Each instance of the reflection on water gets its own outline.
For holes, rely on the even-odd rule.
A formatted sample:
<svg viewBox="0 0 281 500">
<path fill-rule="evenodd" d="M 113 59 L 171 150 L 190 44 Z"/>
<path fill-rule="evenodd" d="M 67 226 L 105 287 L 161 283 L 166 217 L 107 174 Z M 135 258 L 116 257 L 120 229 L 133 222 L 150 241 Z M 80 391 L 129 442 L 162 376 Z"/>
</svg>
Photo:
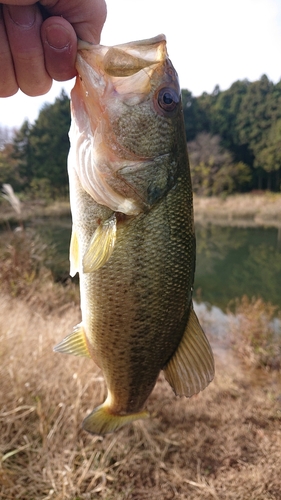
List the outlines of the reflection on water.
<svg viewBox="0 0 281 500">
<path fill-rule="evenodd" d="M 278 248 L 280 248 L 281 250 L 281 225 L 278 229 L 278 237 L 277 235 L 278 243 Z"/>
<path fill-rule="evenodd" d="M 205 227 L 198 225 L 196 229 L 197 241 L 197 264 L 194 291 L 196 297 L 203 301 L 216 305 L 224 309 L 232 299 L 246 294 L 250 297 L 255 296 L 260 296 L 265 300 L 281 306 L 281 247 L 278 232 L 276 228 L 239 228 L 214 226 L 210 225 Z"/>
<path fill-rule="evenodd" d="M 224 227 L 210 225 L 204 226 L 197 225 L 196 229 L 197 243 L 197 261 L 194 291 L 194 297 L 196 301 L 207 302 L 224 310 L 232 299 L 246 294 L 250 297 L 255 296 L 260 296 L 265 300 L 281 306 L 281 240 L 276 228 L 246 228 Z M 68 256 L 71 228 L 71 220 L 65 219 L 58 219 L 38 220 L 35 225 L 44 239 L 55 245 L 57 257 L 55 261 L 50 264 L 59 279 L 65 279 L 69 272 L 69 263 Z"/>
<path fill-rule="evenodd" d="M 204 302 L 198 303 L 194 300 L 194 309 L 202 325 L 206 328 L 206 324 L 207 326 L 208 334 L 212 336 L 220 339 L 220 344 L 223 339 L 224 343 L 227 339 L 229 323 L 229 316 L 226 314 L 219 308 L 215 306 L 208 307 Z"/>
</svg>

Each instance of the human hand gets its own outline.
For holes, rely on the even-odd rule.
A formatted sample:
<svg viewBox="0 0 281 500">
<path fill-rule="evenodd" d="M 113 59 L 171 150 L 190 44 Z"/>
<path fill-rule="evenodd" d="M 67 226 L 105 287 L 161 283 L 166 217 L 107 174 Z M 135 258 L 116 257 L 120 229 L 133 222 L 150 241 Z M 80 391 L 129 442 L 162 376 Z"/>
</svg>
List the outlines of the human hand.
<svg viewBox="0 0 281 500">
<path fill-rule="evenodd" d="M 60 81 L 67 80 L 76 75 L 75 64 L 77 45 L 77 36 L 82 39 L 91 43 L 99 43 L 101 31 L 106 17 L 106 7 L 105 0 L 42 0 L 38 3 L 34 0 L 1 0 L 0 10 L 0 97 L 7 97 L 16 93 L 19 88 L 30 97 L 45 94 L 51 87 L 53 79 Z"/>
</svg>

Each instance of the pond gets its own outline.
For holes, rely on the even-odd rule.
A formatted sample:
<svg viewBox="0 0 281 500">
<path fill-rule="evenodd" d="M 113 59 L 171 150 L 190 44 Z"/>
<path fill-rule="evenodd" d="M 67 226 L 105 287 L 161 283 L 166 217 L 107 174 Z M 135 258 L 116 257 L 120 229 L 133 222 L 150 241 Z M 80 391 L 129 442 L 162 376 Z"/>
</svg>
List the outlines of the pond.
<svg viewBox="0 0 281 500">
<path fill-rule="evenodd" d="M 269 301 L 280 307 L 281 303 L 281 243 L 280 232 L 275 228 L 241 228 L 210 225 L 205 227 L 197 226 L 196 230 L 197 240 L 197 261 L 195 283 L 195 298 L 219 307 L 224 310 L 230 301 L 245 294 L 250 297 L 262 297 L 265 301 Z"/>
<path fill-rule="evenodd" d="M 277 228 L 247 228 L 225 227 L 213 225 L 202 226 L 196 225 L 197 245 L 197 257 L 196 274 L 194 288 L 194 297 L 196 301 L 202 301 L 217 306 L 224 311 L 230 301 L 245 294 L 249 296 L 261 296 L 265 301 L 269 301 L 280 307 L 281 303 L 281 240 Z M 55 259 L 51 262 L 50 266 L 59 279 L 65 279 L 68 275 L 69 268 L 68 255 L 71 227 L 71 219 L 38 219 L 34 224 L 44 239 L 55 246 Z"/>
</svg>

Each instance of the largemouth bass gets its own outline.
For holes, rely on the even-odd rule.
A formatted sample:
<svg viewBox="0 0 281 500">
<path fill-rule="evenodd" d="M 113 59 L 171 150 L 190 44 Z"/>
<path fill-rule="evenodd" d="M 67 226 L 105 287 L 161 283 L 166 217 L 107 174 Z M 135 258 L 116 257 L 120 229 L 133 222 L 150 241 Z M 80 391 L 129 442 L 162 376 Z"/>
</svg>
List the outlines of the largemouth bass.
<svg viewBox="0 0 281 500">
<path fill-rule="evenodd" d="M 205 388 L 214 376 L 214 363 L 211 348 L 194 312 L 192 304 L 192 290 L 195 266 L 195 235 L 194 231 L 192 191 L 181 102 L 181 95 L 177 74 L 167 54 L 165 37 L 161 35 L 152 39 L 108 47 L 79 42 L 77 60 L 78 77 L 71 95 L 72 122 L 70 132 L 71 145 L 68 163 L 71 208 L 73 223 L 70 251 L 70 272 L 72 276 L 79 272 L 82 322 L 54 349 L 59 352 L 88 356 L 101 368 L 107 387 L 107 399 L 83 421 L 83 428 L 90 433 L 103 434 L 114 431 L 128 422 L 147 416 L 144 405 L 156 382 L 161 370 L 177 395 L 191 396 Z"/>
</svg>

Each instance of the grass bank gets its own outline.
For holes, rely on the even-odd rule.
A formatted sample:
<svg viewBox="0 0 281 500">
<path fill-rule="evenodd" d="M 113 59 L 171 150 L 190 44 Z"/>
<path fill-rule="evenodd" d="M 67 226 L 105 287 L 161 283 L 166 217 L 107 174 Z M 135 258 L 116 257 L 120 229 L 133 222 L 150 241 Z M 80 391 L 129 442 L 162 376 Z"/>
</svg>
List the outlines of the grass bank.
<svg viewBox="0 0 281 500">
<path fill-rule="evenodd" d="M 214 350 L 216 365 L 216 378 L 204 392 L 190 399 L 176 397 L 161 375 L 147 403 L 151 418 L 145 421 L 138 421 L 107 437 L 90 436 L 81 429 L 81 423 L 87 413 L 104 400 L 105 390 L 102 374 L 99 369 L 91 360 L 53 353 L 52 347 L 65 336 L 81 319 L 76 299 L 71 302 L 68 291 L 46 279 L 45 285 L 39 274 L 40 288 L 33 288 L 33 293 L 12 297 L 7 288 L 0 291 L 0 401 L 0 498 L 28 500 L 148 500 L 214 500 L 279 500 L 281 488 L 281 429 L 281 380 L 280 369 L 257 369 L 256 358 L 243 359 L 250 352 L 256 351 L 256 341 L 260 325 L 251 307 L 248 317 L 251 340 L 248 350 L 242 349 L 241 343 L 246 341 L 245 331 L 232 348 L 231 330 L 221 339 L 210 333 L 208 320 L 203 315 L 201 320 Z M 232 316 L 234 333 L 237 334 L 237 320 Z M 238 314 L 245 312 L 242 303 Z M 260 302 L 257 307 L 260 313 L 263 306 Z"/>
<path fill-rule="evenodd" d="M 200 223 L 210 223 L 214 224 L 250 227 L 261 226 L 269 226 L 281 228 L 281 194 L 267 192 L 247 194 L 239 194 L 226 197 L 228 198 L 212 197 L 202 197 L 194 196 L 194 202 L 195 220 Z M 70 208 L 68 200 L 57 200 L 53 202 L 47 202 L 43 200 L 34 200 L 30 201 L 26 200 L 21 202 L 22 209 L 21 216 L 22 221 L 26 221 L 36 217 L 61 217 L 70 215 Z M 8 201 L 2 200 L 0 206 L 0 224 L 13 223 L 17 223 L 18 220 L 14 211 Z"/>
<path fill-rule="evenodd" d="M 281 430 L 281 407 L 280 336 L 275 339 L 270 323 L 276 310 L 262 302 L 245 300 L 237 305 L 237 315 L 230 314 L 231 320 L 220 338 L 203 313 L 201 321 L 211 341 L 216 361 L 216 378 L 204 392 L 190 399 L 176 398 L 162 375 L 146 404 L 152 418 L 145 421 L 138 421 L 107 437 L 92 437 L 81 429 L 81 423 L 87 414 L 105 399 L 105 389 L 102 374 L 92 360 L 53 353 L 52 347 L 65 337 L 80 320 L 78 289 L 72 282 L 55 283 L 50 272 L 44 266 L 49 250 L 34 233 L 23 229 L 9 234 L 9 239 L 0 241 L 0 429 L 0 498 L 27 500 L 163 500 L 279 500 L 281 488 Z"/>
<path fill-rule="evenodd" d="M 29 221 L 37 217 L 61 217 L 70 216 L 70 205 L 68 199 L 56 200 L 52 202 L 40 199 L 36 200 L 27 200 L 21 201 L 21 209 L 20 220 L 23 222 Z M 1 200 L 0 207 L 0 225 L 4 226 L 8 224 L 18 224 L 19 218 L 15 212 L 13 208 L 7 200 Z"/>
<path fill-rule="evenodd" d="M 194 197 L 194 204 L 195 218 L 196 222 L 203 224 L 209 223 L 223 225 L 243 227 L 247 227 L 268 226 L 281 228 L 281 194 L 277 194 L 268 192 L 260 192 L 262 193 L 244 194 L 238 194 L 230 196 L 226 198 L 212 197 Z"/>
</svg>

